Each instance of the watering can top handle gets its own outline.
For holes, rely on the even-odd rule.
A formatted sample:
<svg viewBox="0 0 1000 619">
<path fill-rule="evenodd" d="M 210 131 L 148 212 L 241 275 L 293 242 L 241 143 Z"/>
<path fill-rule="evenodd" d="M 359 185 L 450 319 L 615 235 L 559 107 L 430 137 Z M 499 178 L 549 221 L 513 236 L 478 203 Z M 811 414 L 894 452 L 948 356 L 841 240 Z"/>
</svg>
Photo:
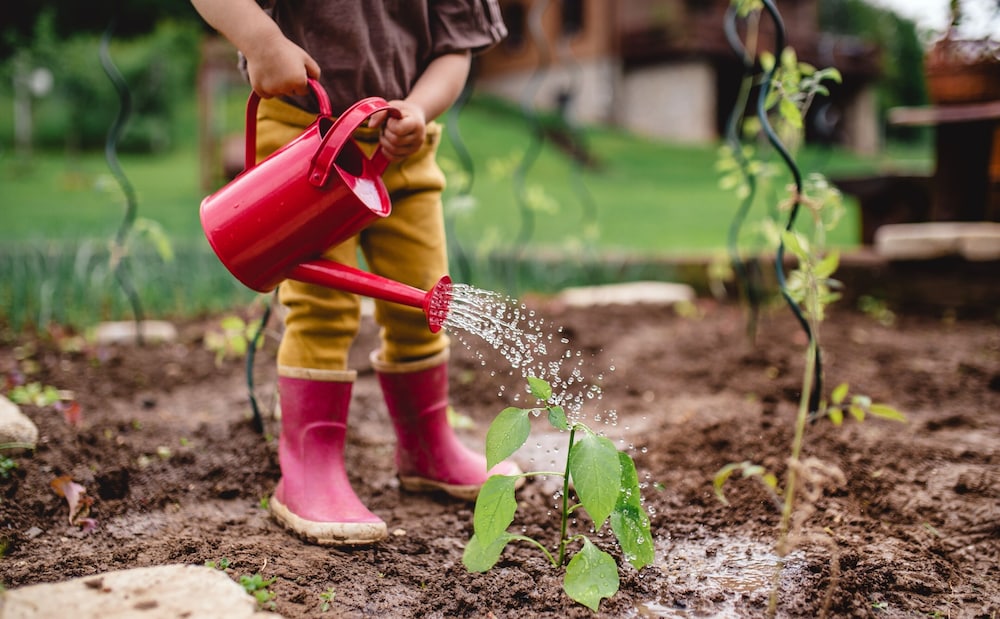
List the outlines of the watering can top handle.
<svg viewBox="0 0 1000 619">
<path fill-rule="evenodd" d="M 248 98 L 245 121 L 245 171 L 256 165 L 256 118 L 261 96 L 252 90 Z M 318 102 L 321 116 L 332 116 L 332 110 L 328 95 L 318 81 L 310 78 L 308 83 Z"/>
<path fill-rule="evenodd" d="M 335 161 L 342 147 L 351 137 L 354 132 L 372 115 L 384 111 L 394 118 L 401 118 L 401 112 L 388 104 L 386 100 L 380 97 L 369 97 L 355 103 L 337 118 L 332 128 L 328 131 L 314 157 L 310 171 L 310 182 L 317 187 L 325 185 Z M 370 159 L 371 173 L 381 176 L 390 162 L 380 147 L 376 148 Z"/>
</svg>

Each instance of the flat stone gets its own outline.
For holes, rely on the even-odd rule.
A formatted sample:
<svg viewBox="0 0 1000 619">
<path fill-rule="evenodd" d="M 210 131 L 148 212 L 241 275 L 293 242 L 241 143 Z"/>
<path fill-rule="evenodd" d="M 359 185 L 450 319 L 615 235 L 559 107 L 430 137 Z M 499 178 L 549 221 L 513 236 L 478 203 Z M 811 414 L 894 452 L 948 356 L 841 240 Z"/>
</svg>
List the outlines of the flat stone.
<svg viewBox="0 0 1000 619">
<path fill-rule="evenodd" d="M 987 261 L 1000 259 L 1000 223 L 988 222 L 930 222 L 926 223 L 894 224 L 882 226 L 875 231 L 875 249 L 878 254 L 891 260 L 926 260 L 950 256 L 960 256 L 970 261 Z"/>
<path fill-rule="evenodd" d="M 99 344 L 130 344 L 136 342 L 137 326 L 136 321 L 119 321 L 115 322 L 104 322 L 99 324 L 94 333 L 95 341 Z M 145 342 L 171 342 L 176 340 L 178 336 L 177 328 L 171 323 L 165 321 L 147 320 L 140 322 L 142 335 Z"/>
<path fill-rule="evenodd" d="M 0 443 L 15 443 L 24 445 L 28 449 L 34 449 L 38 439 L 38 430 L 35 424 L 25 415 L 21 411 L 20 407 L 0 394 Z"/>
<path fill-rule="evenodd" d="M 667 305 L 684 302 L 693 302 L 697 295 L 690 285 L 664 282 L 642 281 L 586 287 L 574 287 L 563 290 L 556 298 L 570 306 L 581 307 L 597 305 L 622 304 L 632 304 L 637 303 Z"/>
<path fill-rule="evenodd" d="M 62 582 L 33 585 L 8 590 L 0 601 L 0 616 L 4 619 L 38 619 L 56 617 L 72 617 L 76 619 L 105 619 L 109 617 L 133 617 L 145 619 L 175 619 L 179 617 L 225 617 L 229 619 L 281 619 L 276 613 L 258 611 L 255 599 L 223 572 L 209 567 L 190 565 L 166 565 L 111 572 L 76 578 Z"/>
<path fill-rule="evenodd" d="M 959 248 L 962 255 L 969 261 L 987 261 L 1000 260 L 1000 224 L 995 223 L 991 224 L 978 224 L 968 227 L 959 239 Z"/>
</svg>

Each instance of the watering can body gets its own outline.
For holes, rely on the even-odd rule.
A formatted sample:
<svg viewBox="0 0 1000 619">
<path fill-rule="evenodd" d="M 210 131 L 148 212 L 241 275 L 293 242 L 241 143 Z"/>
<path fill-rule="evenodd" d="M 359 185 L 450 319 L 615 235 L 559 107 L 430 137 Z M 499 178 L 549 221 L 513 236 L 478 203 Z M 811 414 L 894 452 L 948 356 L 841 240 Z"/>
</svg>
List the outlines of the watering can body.
<svg viewBox="0 0 1000 619">
<path fill-rule="evenodd" d="M 318 83 L 314 88 L 320 102 L 321 114 L 303 133 L 258 164 L 254 160 L 258 96 L 252 93 L 247 107 L 246 167 L 238 177 L 202 201 L 201 222 L 209 243 L 229 271 L 246 286 L 259 292 L 270 291 L 287 277 L 292 268 L 320 255 L 328 248 L 348 239 L 376 219 L 390 215 L 391 203 L 381 176 L 388 162 L 379 149 L 370 160 L 349 137 L 374 112 L 391 109 L 383 99 L 375 98 L 363 99 L 350 108 L 335 121 L 331 118 L 328 98 Z"/>
<path fill-rule="evenodd" d="M 202 201 L 200 214 L 203 230 L 213 250 L 229 271 L 244 285 L 259 292 L 271 291 L 283 280 L 288 278 L 422 308 L 432 331 L 439 331 L 450 301 L 450 280 L 446 276 L 428 293 L 403 284 L 321 258 L 323 252 L 357 234 L 373 221 L 391 214 L 391 202 L 381 176 L 389 162 L 379 148 L 369 159 L 350 137 L 373 114 L 384 111 L 397 117 L 399 113 L 382 98 L 372 97 L 358 101 L 334 121 L 327 95 L 317 82 L 309 80 L 320 104 L 320 115 L 303 133 L 262 161 L 255 164 L 256 119 L 259 97 L 253 92 L 248 99 L 246 121 L 246 165 L 243 173 Z"/>
</svg>

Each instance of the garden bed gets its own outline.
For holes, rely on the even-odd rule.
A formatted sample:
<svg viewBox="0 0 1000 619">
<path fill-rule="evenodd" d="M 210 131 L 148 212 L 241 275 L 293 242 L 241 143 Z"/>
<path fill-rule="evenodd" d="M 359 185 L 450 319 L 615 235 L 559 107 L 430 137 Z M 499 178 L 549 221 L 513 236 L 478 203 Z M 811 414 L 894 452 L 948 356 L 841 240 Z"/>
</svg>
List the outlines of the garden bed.
<svg viewBox="0 0 1000 619">
<path fill-rule="evenodd" d="M 392 467 L 393 438 L 366 353 L 378 343 L 369 319 L 351 356 L 358 371 L 347 457 L 354 486 L 370 508 L 387 521 L 391 535 L 383 544 L 355 550 L 324 549 L 290 538 L 260 506 L 280 476 L 276 459 L 277 422 L 267 420 L 267 437 L 254 433 L 242 359 L 216 360 L 203 335 L 219 326 L 219 317 L 180 324 L 178 342 L 143 347 L 83 345 L 79 350 L 60 351 L 51 340 L 7 336 L 0 351 L 0 370 L 9 377 L 28 367 L 28 379 L 71 391 L 81 408 L 78 426 L 52 407 L 23 406 L 42 434 L 36 452 L 15 457 L 18 467 L 0 483 L 4 552 L 0 580 L 8 588 L 139 566 L 227 561 L 233 579 L 258 573 L 272 582 L 273 608 L 287 619 L 322 616 L 587 617 L 593 614 L 561 593 L 561 577 L 532 547 L 509 545 L 497 567 L 472 575 L 461 564 L 462 550 L 472 531 L 472 506 L 439 497 L 401 492 Z M 870 316 L 835 306 L 822 331 L 828 386 L 847 381 L 854 390 L 903 410 L 908 422 L 847 420 L 840 429 L 824 421 L 808 427 L 804 457 L 815 457 L 844 471 L 846 483 L 825 490 L 809 525 L 813 535 L 792 554 L 783 573 L 778 616 L 815 617 L 823 594 L 832 583 L 834 617 L 995 616 L 1000 612 L 1000 327 L 995 320 L 899 314 L 889 327 Z M 644 483 L 658 553 L 655 565 L 638 572 L 624 564 L 621 591 L 601 605 L 601 617 L 763 616 L 769 592 L 778 512 L 760 489 L 747 481 L 726 486 L 731 506 L 721 504 L 713 493 L 712 476 L 726 463 L 751 460 L 782 473 L 791 442 L 806 342 L 783 306 L 763 312 L 755 345 L 746 336 L 746 315 L 740 307 L 701 301 L 684 313 L 656 305 L 569 307 L 544 299 L 528 303 L 587 358 L 588 373 L 605 375 L 599 409 L 616 409 L 617 425 L 602 427 L 620 447 L 629 448 Z M 462 434 L 480 445 L 489 422 L 524 380 L 484 345 L 472 351 L 453 341 L 453 405 L 476 424 Z M 557 526 L 551 486 L 538 480 L 522 488 L 515 527 L 546 541 Z M 95 498 L 91 516 L 98 522 L 88 534 L 68 522 L 66 501 L 48 483 L 68 474 Z M 523 467 L 550 468 L 555 442 L 564 437 L 536 434 L 519 454 Z M 272 337 L 258 357 L 256 380 L 261 401 L 270 406 L 274 380 Z M 831 546 L 835 549 L 841 572 L 831 584 Z M 79 341 L 61 335 L 56 341 L 73 350 Z M 610 549 L 612 536 L 595 538 Z"/>
</svg>

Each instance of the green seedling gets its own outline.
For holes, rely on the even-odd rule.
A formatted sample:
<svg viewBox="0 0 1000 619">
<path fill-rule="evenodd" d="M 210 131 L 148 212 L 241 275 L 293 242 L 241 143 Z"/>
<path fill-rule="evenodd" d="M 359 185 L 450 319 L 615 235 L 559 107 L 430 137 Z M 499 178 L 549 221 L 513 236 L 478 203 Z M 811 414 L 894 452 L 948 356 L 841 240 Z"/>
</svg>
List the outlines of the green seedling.
<svg viewBox="0 0 1000 619">
<path fill-rule="evenodd" d="M 17 468 L 18 464 L 15 460 L 5 455 L 0 455 L 0 478 L 8 478 L 13 470 Z M 0 452 L 8 450 L 25 449 L 29 450 L 35 447 L 31 443 L 10 442 L 0 444 Z"/>
<path fill-rule="evenodd" d="M 254 597 L 259 607 L 273 609 L 275 605 L 274 602 L 275 594 L 269 590 L 269 587 L 277 578 L 264 579 L 259 573 L 255 573 L 253 576 L 241 575 L 239 582 L 246 592 Z"/>
<path fill-rule="evenodd" d="M 213 569 L 217 569 L 221 571 L 227 570 L 230 566 L 230 560 L 224 557 L 217 561 L 208 560 L 205 562 L 205 566 Z"/>
<path fill-rule="evenodd" d="M 55 387 L 51 385 L 44 385 L 38 382 L 32 382 L 16 386 L 11 389 L 8 396 L 11 401 L 17 404 L 26 404 L 41 407 L 46 407 L 54 405 L 61 400 L 60 391 Z"/>
<path fill-rule="evenodd" d="M 253 341 L 254 335 L 259 327 L 259 320 L 248 323 L 238 316 L 226 316 L 219 322 L 219 329 L 214 329 L 207 332 L 204 337 L 204 345 L 206 349 L 215 353 L 215 360 L 217 365 L 221 364 L 225 359 L 241 357 L 247 353 L 249 345 Z M 258 345 L 262 345 L 262 340 Z"/>
<path fill-rule="evenodd" d="M 17 463 L 12 458 L 5 456 L 0 456 L 0 477 L 7 479 L 12 471 L 18 467 Z"/>
<path fill-rule="evenodd" d="M 541 403 L 537 408 L 505 408 L 495 419 L 488 430 L 486 441 L 487 464 L 491 468 L 510 456 L 524 445 L 531 431 L 531 418 L 544 412 L 551 426 L 568 434 L 568 455 L 564 471 L 535 471 L 516 476 L 493 475 L 484 485 L 477 499 L 474 514 L 474 533 L 463 554 L 463 564 L 471 572 L 486 572 L 496 564 L 507 544 L 513 541 L 524 541 L 538 548 L 555 568 L 565 568 L 563 589 L 571 599 L 596 611 L 602 599 L 615 595 L 620 584 L 617 564 L 611 555 L 597 547 L 586 534 L 570 532 L 570 516 L 581 507 L 588 513 L 595 533 L 608 521 L 626 560 L 638 570 L 654 562 L 654 550 L 650 530 L 650 520 L 642 504 L 636 467 L 630 455 L 616 449 L 612 441 L 597 434 L 581 422 L 568 420 L 563 408 L 552 403 L 552 392 L 550 384 L 542 379 L 528 377 L 529 392 Z M 555 476 L 562 478 L 559 538 L 555 554 L 534 538 L 508 532 L 517 510 L 515 489 L 518 477 Z M 573 545 L 578 549 L 570 556 Z M 571 499 L 574 493 L 580 502 Z"/>
<path fill-rule="evenodd" d="M 331 608 L 332 603 L 335 598 L 335 591 L 333 587 L 330 587 L 324 592 L 319 595 L 322 601 L 320 609 L 322 613 L 328 612 Z"/>
</svg>

